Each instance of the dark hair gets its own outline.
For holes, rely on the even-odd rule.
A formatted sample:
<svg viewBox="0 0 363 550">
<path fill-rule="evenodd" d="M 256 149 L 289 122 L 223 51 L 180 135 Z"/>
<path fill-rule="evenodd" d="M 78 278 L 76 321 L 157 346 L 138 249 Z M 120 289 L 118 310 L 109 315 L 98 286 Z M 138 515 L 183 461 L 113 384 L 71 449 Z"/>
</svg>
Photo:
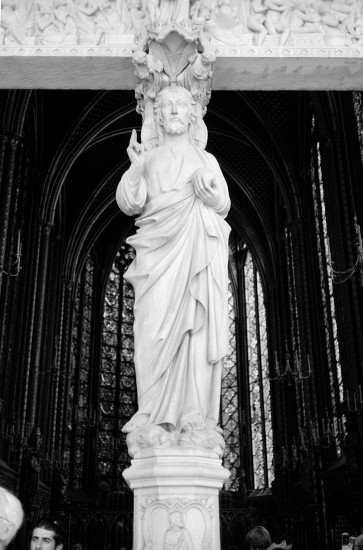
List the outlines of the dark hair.
<svg viewBox="0 0 363 550">
<path fill-rule="evenodd" d="M 36 528 L 42 528 L 54 532 L 54 538 L 56 546 L 63 544 L 64 540 L 64 531 L 62 525 L 58 521 L 48 518 L 42 518 L 34 525 L 32 531 L 32 535 Z"/>
<path fill-rule="evenodd" d="M 247 533 L 246 538 L 247 544 L 253 549 L 267 549 L 272 543 L 268 530 L 262 526 L 256 526 Z"/>
</svg>

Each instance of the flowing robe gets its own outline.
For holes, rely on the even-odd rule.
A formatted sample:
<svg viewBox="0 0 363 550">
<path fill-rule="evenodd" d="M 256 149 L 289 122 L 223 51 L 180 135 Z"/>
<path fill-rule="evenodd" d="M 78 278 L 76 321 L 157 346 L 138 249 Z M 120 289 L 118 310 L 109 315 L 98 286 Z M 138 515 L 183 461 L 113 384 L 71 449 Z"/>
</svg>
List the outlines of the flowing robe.
<svg viewBox="0 0 363 550">
<path fill-rule="evenodd" d="M 211 429 L 218 425 L 222 362 L 228 350 L 228 274 L 228 238 L 230 227 L 224 220 L 230 205 L 227 185 L 217 162 L 213 156 L 189 144 L 185 149 L 178 150 L 162 147 L 146 152 L 145 167 L 133 164 L 123 176 L 117 190 L 116 199 L 122 211 L 129 215 L 140 214 L 136 221 L 137 233 L 126 241 L 136 249 L 136 257 L 124 276 L 135 288 L 134 324 L 136 377 L 139 409 L 129 423 L 134 427 L 149 424 L 161 424 L 170 429 L 180 429 L 188 422 L 201 422 Z M 207 206 L 195 194 L 190 178 L 196 170 L 203 167 L 213 172 L 217 179 L 220 198 L 217 211 Z"/>
<path fill-rule="evenodd" d="M 173 21 L 179 23 L 189 18 L 189 6 L 190 2 L 186 0 L 160 0 L 160 13 L 159 22 L 163 24 L 167 24 Z"/>
</svg>

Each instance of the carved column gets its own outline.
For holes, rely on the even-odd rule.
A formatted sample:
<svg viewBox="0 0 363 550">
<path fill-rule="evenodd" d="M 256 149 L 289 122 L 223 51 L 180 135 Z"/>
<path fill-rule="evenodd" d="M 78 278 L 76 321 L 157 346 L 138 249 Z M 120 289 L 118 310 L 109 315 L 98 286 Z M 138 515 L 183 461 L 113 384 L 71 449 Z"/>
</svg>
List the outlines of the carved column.
<svg viewBox="0 0 363 550">
<path fill-rule="evenodd" d="M 14 264 L 16 256 L 16 238 L 14 239 L 17 230 L 18 218 L 18 211 L 17 207 L 19 179 L 21 175 L 21 158 L 22 137 L 9 132 L 2 132 L 0 136 L 0 260 L 0 313 L 2 320 L 0 331 L 0 397 L 5 400 L 6 406 L 2 417 L 4 421 L 10 423 L 14 413 L 13 407 L 14 401 L 14 383 L 16 374 L 13 363 L 14 349 L 14 324 L 15 320 L 14 307 L 17 298 L 18 280 L 5 272 L 13 274 Z M 5 450 L 2 454 L 3 459 L 8 460 Z"/>
<path fill-rule="evenodd" d="M 141 550 L 154 548 L 167 549 L 173 545 L 190 550 L 194 549 L 209 548 L 216 550 L 220 549 L 219 518 L 219 503 L 218 494 L 224 482 L 229 476 L 229 472 L 221 466 L 221 462 L 212 451 L 190 448 L 173 447 L 166 449 L 158 448 L 141 450 L 136 454 L 131 466 L 123 474 L 125 478 L 134 492 L 134 537 L 133 546 L 134 550 Z"/>
<path fill-rule="evenodd" d="M 1 289 L 1 284 L 4 266 L 8 232 L 11 200 L 13 185 L 15 179 L 16 163 L 16 156 L 19 144 L 21 139 L 20 136 L 12 135 L 4 133 L 2 138 L 3 142 L 0 165 L 2 169 L 0 173 L 1 177 L 0 204 L 0 291 Z M 8 147 L 9 145 L 9 150 L 7 153 Z"/>
<path fill-rule="evenodd" d="M 46 223 L 41 223 L 39 227 L 39 244 L 37 266 L 36 296 L 35 313 L 32 359 L 32 381 L 29 408 L 31 426 L 34 426 L 36 421 L 39 420 L 38 415 L 39 406 L 38 405 L 38 391 L 39 373 L 41 362 L 42 338 L 45 309 L 45 303 L 49 254 L 50 236 L 53 225 Z"/>
<path fill-rule="evenodd" d="M 150 376 L 153 395 L 149 394 L 145 414 L 139 412 L 124 427 L 129 453 L 133 458 L 131 467 L 122 473 L 134 493 L 134 550 L 142 550 L 179 548 L 183 550 L 220 549 L 219 506 L 219 491 L 230 474 L 221 464 L 225 443 L 217 424 L 218 410 L 211 415 L 207 410 L 213 400 L 218 409 L 221 360 L 227 352 L 223 344 L 228 331 L 226 317 L 228 298 L 227 294 L 228 226 L 218 217 L 223 209 L 208 210 L 211 216 L 208 236 L 216 237 L 214 253 L 210 259 L 188 269 L 187 278 L 173 290 L 166 280 L 157 275 L 158 298 L 175 292 L 180 294 L 181 304 L 177 300 L 163 310 L 162 322 L 156 317 L 155 326 L 169 325 L 154 338 L 164 342 L 162 346 L 151 337 L 151 344 L 145 342 L 149 326 L 139 322 L 154 314 L 148 307 L 135 306 L 135 357 L 138 391 L 142 395 L 139 385 L 142 378 Z M 137 79 L 136 94 L 138 110 L 144 116 L 141 134 L 142 148 L 135 144 L 136 132 L 132 136 L 133 153 L 155 150 L 154 166 L 164 162 L 163 139 L 171 138 L 171 143 L 178 143 L 181 162 L 190 169 L 190 155 L 197 154 L 195 167 L 207 177 L 214 168 L 206 160 L 204 149 L 207 143 L 208 131 L 203 119 L 210 96 L 214 52 L 204 48 L 196 30 L 185 27 L 179 22 L 168 25 L 158 33 L 155 29 L 136 49 L 133 59 Z M 191 273 L 205 274 L 214 259 L 216 263 L 213 278 L 217 281 L 221 299 L 215 301 L 207 277 L 200 282 L 203 292 L 210 292 L 203 304 L 207 316 L 199 321 L 193 312 L 187 328 L 173 316 L 177 310 L 180 318 L 197 310 Z M 161 219 L 172 206 L 178 213 L 176 218 L 189 226 L 174 200 L 174 190 L 180 204 L 191 187 L 172 188 L 173 171 L 166 165 L 163 177 L 170 187 L 169 203 L 159 206 L 154 217 L 159 225 L 152 231 L 156 243 Z M 193 259 L 202 255 L 197 249 L 201 234 L 189 231 L 189 241 L 179 253 L 191 253 Z M 206 329 L 204 342 L 192 336 L 206 328 L 208 314 L 219 319 L 214 330 Z M 221 177 L 219 199 L 228 212 L 229 204 L 227 185 Z M 163 269 L 179 272 L 174 261 L 164 249 Z M 156 420 L 151 420 L 149 412 L 162 405 L 167 404 Z M 215 377 L 209 381 L 210 370 L 203 378 L 201 363 L 214 370 Z M 148 251 L 149 258 L 167 242 L 170 247 L 171 237 Z M 214 223 L 225 224 L 223 234 L 210 229 Z M 155 350 L 143 363 L 143 350 L 154 346 Z M 131 173 L 144 168 L 143 164 L 135 165 L 130 154 Z M 193 200 L 196 195 L 187 195 L 192 198 L 195 216 L 199 216 L 199 202 Z M 180 118 L 172 115 L 168 129 L 167 109 L 174 109 Z M 212 361 L 209 350 L 216 345 L 218 360 Z M 123 179 L 117 191 L 128 194 Z M 138 424 L 137 416 L 149 416 L 148 421 Z M 149 278 L 153 280 L 155 270 L 145 267 Z M 204 402 L 201 395 L 206 389 L 209 396 Z M 161 103 L 162 126 L 157 115 Z M 136 249 L 136 259 L 142 258 L 140 249 Z M 190 392 L 193 405 L 186 404 Z M 183 355 L 184 343 L 189 351 Z M 205 209 L 213 205 L 205 201 Z M 181 392 L 182 398 L 176 397 L 176 392 Z M 199 348 L 198 357 L 192 354 Z M 223 181 L 226 191 L 222 194 Z M 143 295 L 150 291 L 143 288 Z M 132 213 L 125 207 L 124 213 Z M 131 202 L 136 198 L 127 196 Z"/>
<path fill-rule="evenodd" d="M 72 312 L 74 281 L 67 279 L 63 281 L 63 293 L 62 328 L 60 336 L 60 347 L 61 351 L 60 362 L 60 367 L 62 375 L 58 407 L 59 413 L 59 417 L 57 425 L 57 435 L 60 447 L 64 451 L 66 436 L 68 407 L 70 406 L 68 393 L 69 389 L 71 374 L 70 363 L 72 331 L 71 333 L 72 321 Z"/>
</svg>

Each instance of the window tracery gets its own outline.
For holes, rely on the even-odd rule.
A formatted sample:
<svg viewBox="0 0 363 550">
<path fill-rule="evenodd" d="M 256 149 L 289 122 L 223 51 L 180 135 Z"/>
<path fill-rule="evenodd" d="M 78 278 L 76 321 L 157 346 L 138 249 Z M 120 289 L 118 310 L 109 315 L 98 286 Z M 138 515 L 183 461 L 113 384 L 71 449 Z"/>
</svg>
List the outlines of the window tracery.
<svg viewBox="0 0 363 550">
<path fill-rule="evenodd" d="M 327 355 L 330 391 L 330 399 L 332 410 L 333 430 L 338 432 L 344 429 L 340 411 L 340 406 L 344 399 L 344 393 L 340 355 L 338 331 L 334 291 L 334 276 L 330 251 L 328 224 L 326 213 L 325 188 L 322 166 L 321 150 L 319 139 L 314 139 L 313 144 L 311 166 L 312 190 L 316 239 L 319 265 L 320 287 L 324 321 L 325 346 Z M 312 134 L 315 134 L 315 119 L 313 115 L 312 122 Z M 339 440 L 337 440 L 337 450 L 340 450 Z"/>
<path fill-rule="evenodd" d="M 362 97 L 362 93 L 356 91 L 352 92 L 353 96 L 353 104 L 357 127 L 358 137 L 360 147 L 360 151 L 362 162 L 363 164 L 363 110 Z"/>
<path fill-rule="evenodd" d="M 106 286 L 103 319 L 103 338 L 101 356 L 100 402 L 100 421 L 98 433 L 98 472 L 101 486 L 105 489 L 110 489 L 126 485 L 121 472 L 130 464 L 124 435 L 121 431 L 122 427 L 136 411 L 136 390 L 135 373 L 133 359 L 133 312 L 134 294 L 133 287 L 122 277 L 135 255 L 133 249 L 124 242 L 116 256 L 111 269 Z"/>
<path fill-rule="evenodd" d="M 74 456 L 70 463 L 74 467 L 71 475 L 73 487 L 77 488 L 82 487 L 83 469 L 85 454 L 84 449 L 87 426 L 91 411 L 89 405 L 89 375 L 91 368 L 91 338 L 94 310 L 93 298 L 94 292 L 94 260 L 89 254 L 77 285 L 74 306 L 72 344 L 70 397 L 71 409 L 71 418 L 69 423 L 70 454 Z"/>
<path fill-rule="evenodd" d="M 97 427 L 97 475 L 100 487 L 106 492 L 126 485 L 121 473 L 129 464 L 129 457 L 122 427 L 136 411 L 137 404 L 135 374 L 133 359 L 133 314 L 134 294 L 133 287 L 122 277 L 134 257 L 134 250 L 124 242 L 116 255 L 107 279 L 103 303 L 103 323 L 97 411 L 90 407 L 89 387 L 92 311 L 94 267 L 91 256 L 89 256 L 77 287 L 74 315 L 73 336 L 73 361 L 75 365 L 70 394 L 73 405 L 72 437 L 75 460 L 73 479 L 73 487 L 82 487 L 82 466 L 85 456 L 84 444 L 87 426 Z M 273 479 L 272 462 L 272 435 L 270 383 L 268 377 L 266 315 L 260 278 L 252 257 L 248 251 L 244 254 L 245 262 L 241 269 L 236 260 L 237 248 L 235 238 L 231 242 L 229 287 L 228 294 L 229 324 L 229 351 L 226 359 L 222 378 L 220 423 L 223 429 L 226 446 L 224 465 L 232 473 L 224 489 L 231 491 L 240 491 L 242 478 L 241 449 L 241 384 L 246 383 L 245 393 L 251 394 L 250 407 L 247 420 L 251 423 L 251 446 L 253 450 L 253 476 L 255 488 L 268 486 Z M 248 365 L 240 365 L 238 349 L 243 344 L 237 321 L 237 311 L 243 311 L 247 321 Z M 245 312 L 239 301 L 242 287 L 244 291 Z M 249 371 L 244 383 L 239 372 L 243 368 Z"/>
<path fill-rule="evenodd" d="M 259 274 L 250 252 L 247 252 L 244 268 L 244 273 L 246 293 L 246 310 L 249 374 L 249 381 L 252 449 L 253 453 L 253 466 L 254 488 L 262 488 L 270 486 L 273 477 L 273 442 L 270 385 L 268 364 L 266 313 L 263 300 L 263 292 Z"/>
</svg>

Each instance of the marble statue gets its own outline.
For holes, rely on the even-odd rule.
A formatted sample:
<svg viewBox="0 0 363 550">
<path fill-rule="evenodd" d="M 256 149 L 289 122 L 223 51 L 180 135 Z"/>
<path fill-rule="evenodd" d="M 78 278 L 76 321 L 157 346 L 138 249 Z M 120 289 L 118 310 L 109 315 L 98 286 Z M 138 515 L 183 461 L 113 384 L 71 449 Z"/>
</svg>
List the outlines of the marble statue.
<svg viewBox="0 0 363 550">
<path fill-rule="evenodd" d="M 189 18 L 189 0 L 160 0 L 159 5 L 160 12 L 159 13 L 159 23 L 163 24 L 167 24 L 173 21 L 179 23 L 184 21 Z"/>
<path fill-rule="evenodd" d="M 169 526 L 164 536 L 164 546 L 163 550 L 193 550 L 194 548 L 192 538 L 189 532 L 186 528 L 184 518 L 182 513 L 178 511 L 174 511 L 169 514 Z"/>
<path fill-rule="evenodd" d="M 268 32 L 264 24 L 266 17 L 267 7 L 263 4 L 263 0 L 252 0 L 251 6 L 251 10 L 249 16 L 247 20 L 247 28 L 251 31 L 256 34 L 257 38 L 257 43 L 258 45 L 262 44 Z"/>
<path fill-rule="evenodd" d="M 316 11 L 314 7 L 314 2 L 313 1 L 309 2 L 301 2 L 296 4 L 292 9 L 289 20 L 289 30 L 296 32 L 303 32 L 307 33 L 312 32 L 317 32 L 321 31 L 321 17 Z"/>
<path fill-rule="evenodd" d="M 49 0 L 37 0 L 35 3 L 35 19 L 36 27 L 40 34 L 42 34 L 48 28 L 53 24 L 53 3 Z"/>
<path fill-rule="evenodd" d="M 103 30 L 105 34 L 108 32 L 113 33 L 118 32 L 122 34 L 125 32 L 127 25 L 122 21 L 122 17 L 120 12 L 116 9 L 115 2 L 111 2 L 110 0 L 98 0 L 98 10 L 95 17 L 98 28 Z"/>
<path fill-rule="evenodd" d="M 288 19 L 289 9 L 291 5 L 290 0 L 265 0 L 264 4 L 267 9 L 265 20 L 265 25 L 269 35 L 284 34 L 288 27 Z"/>
<path fill-rule="evenodd" d="M 1 8 L 1 17 L 0 17 L 3 34 L 3 38 L 4 42 L 8 38 L 12 42 L 20 44 L 25 44 L 28 42 L 28 38 L 31 34 L 31 30 L 33 23 L 33 7 L 32 3 L 28 3 L 23 0 L 3 0 L 0 2 Z"/>
<path fill-rule="evenodd" d="M 54 0 L 54 17 L 57 22 L 61 32 L 66 35 L 76 35 L 77 29 L 74 17 L 74 11 L 71 4 L 70 4 L 69 0 Z"/>
<path fill-rule="evenodd" d="M 35 2 L 34 25 L 37 32 L 38 43 L 47 45 L 56 44 L 61 44 L 66 40 L 68 36 L 73 35 L 75 40 L 77 30 L 75 22 L 69 5 L 68 0 L 38 0 Z"/>
<path fill-rule="evenodd" d="M 99 7 L 97 0 L 75 0 L 75 17 L 79 39 L 80 43 L 90 43 L 93 45 L 99 45 L 105 28 L 100 28 L 97 18 Z"/>
<path fill-rule="evenodd" d="M 159 0 L 147 0 L 146 5 L 146 9 L 148 13 L 151 24 L 154 25 L 158 21 L 160 17 L 160 13 Z"/>
<path fill-rule="evenodd" d="M 196 103 L 188 89 L 175 85 L 165 87 L 158 93 L 154 105 L 154 117 L 159 140 L 157 148 L 145 150 L 133 130 L 127 151 L 131 164 L 118 185 L 116 199 L 121 210 L 128 215 L 136 215 L 137 234 L 127 240 L 136 249 L 136 258 L 124 276 L 135 288 L 135 363 L 138 397 L 138 411 L 123 428 L 136 446 L 150 446 L 159 441 L 164 447 L 173 441 L 166 434 L 178 434 L 180 445 L 193 444 L 211 448 L 224 445 L 218 426 L 222 361 L 228 351 L 227 274 L 229 225 L 224 221 L 230 206 L 227 185 L 216 158 L 197 146 L 193 138 L 197 116 Z"/>
<path fill-rule="evenodd" d="M 316 12 L 313 1 L 309 2 L 298 2 L 291 8 L 288 19 L 286 28 L 283 33 L 280 40 L 280 45 L 284 45 L 286 42 L 291 32 L 299 34 L 302 33 L 316 33 L 322 31 L 321 20 L 320 15 Z"/>
<path fill-rule="evenodd" d="M 147 25 L 149 21 L 148 14 L 146 10 L 144 10 L 143 5 L 141 0 L 126 0 L 126 5 L 129 12 L 132 23 L 133 30 L 137 33 L 141 32 Z"/>
<path fill-rule="evenodd" d="M 36 47 L 57 45 L 66 46 L 95 46 L 124 44 L 125 37 L 128 44 L 132 33 L 138 40 L 152 29 L 156 34 L 172 25 L 187 32 L 197 29 L 201 30 L 200 39 L 205 41 L 203 47 L 212 40 L 225 44 L 234 45 L 250 44 L 275 46 L 294 45 L 295 41 L 316 42 L 316 34 L 320 35 L 322 42 L 329 46 L 361 46 L 363 39 L 363 0 L 31 0 L 1 0 L 0 43 L 11 46 L 23 45 Z"/>
<path fill-rule="evenodd" d="M 182 74 L 184 78 L 187 78 L 188 88 L 191 92 L 195 100 L 199 100 L 203 104 L 207 104 L 209 101 L 211 92 L 210 88 L 211 88 L 209 81 L 212 77 L 212 66 L 216 59 L 216 56 L 214 50 L 206 50 L 201 53 L 197 53 L 189 57 L 189 65 Z"/>
</svg>

